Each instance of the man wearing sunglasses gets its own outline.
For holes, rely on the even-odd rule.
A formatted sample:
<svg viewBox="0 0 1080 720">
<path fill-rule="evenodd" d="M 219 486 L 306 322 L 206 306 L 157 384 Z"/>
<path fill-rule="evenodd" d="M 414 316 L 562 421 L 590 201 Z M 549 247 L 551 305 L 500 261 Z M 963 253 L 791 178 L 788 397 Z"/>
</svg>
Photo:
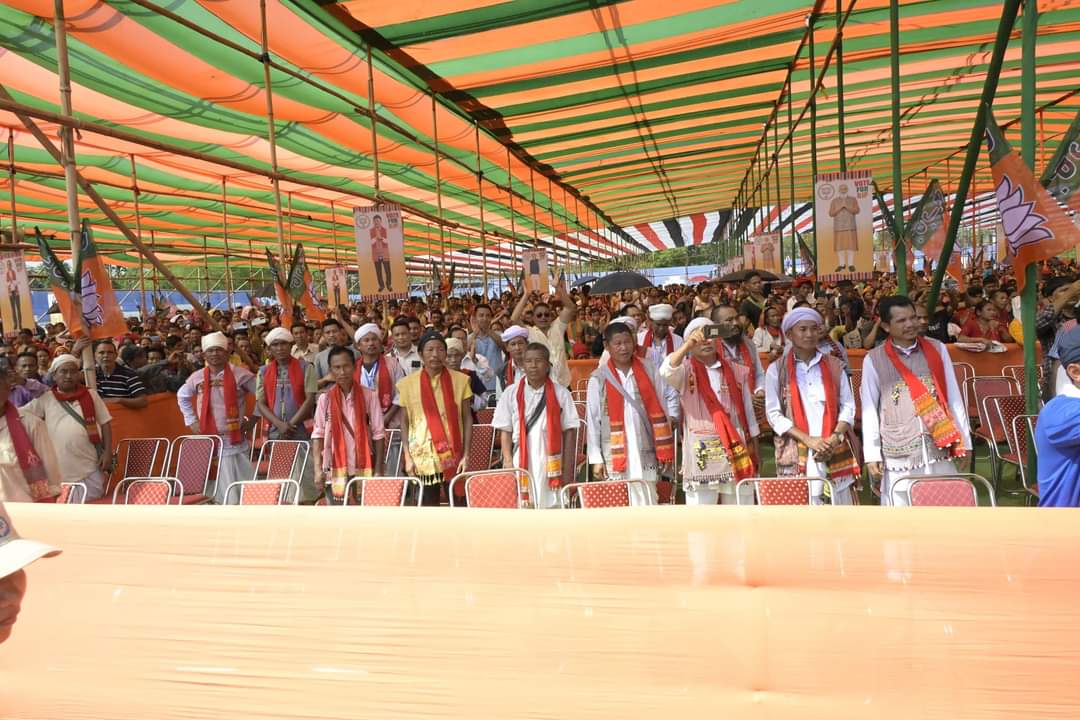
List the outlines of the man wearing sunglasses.
<svg viewBox="0 0 1080 720">
<path fill-rule="evenodd" d="M 511 323 L 521 324 L 529 302 L 533 302 L 532 309 L 534 325 L 529 326 L 528 342 L 545 344 L 549 349 L 554 378 L 561 386 L 568 387 L 571 379 L 567 358 L 566 337 L 567 326 L 576 318 L 576 305 L 566 289 L 564 280 L 561 276 L 556 286 L 558 298 L 561 303 L 561 309 L 557 315 L 553 307 L 542 301 L 539 293 L 524 294 L 518 302 L 511 316 Z"/>
</svg>

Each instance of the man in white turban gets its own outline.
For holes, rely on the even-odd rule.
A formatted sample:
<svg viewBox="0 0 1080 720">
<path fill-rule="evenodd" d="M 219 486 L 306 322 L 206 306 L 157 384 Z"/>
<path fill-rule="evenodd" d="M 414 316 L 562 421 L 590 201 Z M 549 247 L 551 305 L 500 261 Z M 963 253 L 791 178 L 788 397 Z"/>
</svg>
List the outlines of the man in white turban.
<svg viewBox="0 0 1080 720">
<path fill-rule="evenodd" d="M 499 376 L 497 384 L 497 394 L 501 395 L 502 391 L 511 386 L 519 379 L 524 376 L 524 356 L 525 350 L 530 341 L 530 330 L 520 325 L 512 325 L 502 332 L 501 339 L 508 355 L 504 370 Z"/>
<path fill-rule="evenodd" d="M 684 339 L 671 330 L 671 325 L 674 309 L 670 304 L 662 303 L 650 306 L 648 312 L 649 320 L 645 328 L 638 332 L 638 345 L 658 364 L 683 344 Z"/>
<path fill-rule="evenodd" d="M 56 454 L 62 482 L 84 484 L 86 492 L 85 501 L 97 500 L 104 495 L 106 476 L 112 470 L 113 454 L 111 415 L 105 403 L 97 392 L 83 385 L 80 359 L 73 355 L 61 355 L 53 360 L 50 370 L 54 383 L 52 390 L 23 406 L 20 410 L 24 416 L 33 416 L 42 420 Z"/>
<path fill-rule="evenodd" d="M 269 353 L 269 360 L 259 370 L 256 383 L 256 412 L 264 421 L 266 438 L 271 441 L 299 441 L 310 442 L 310 433 L 317 392 L 317 379 L 313 364 L 293 356 L 294 336 L 283 327 L 276 327 L 267 334 L 265 340 Z M 291 477 L 300 485 L 301 502 L 313 502 L 322 491 L 314 485 L 313 461 L 309 460 L 304 466 L 294 463 Z"/>
<path fill-rule="evenodd" d="M 397 388 L 397 382 L 406 376 L 401 368 L 396 357 L 392 354 L 383 354 L 383 331 L 377 324 L 369 322 L 360 326 L 354 336 L 355 345 L 359 352 L 358 371 L 361 386 L 370 390 L 377 396 L 383 415 L 383 426 L 389 430 L 400 430 L 400 400 Z M 385 471 L 389 476 L 399 473 L 401 448 L 400 441 L 400 432 L 390 432 L 387 437 L 388 455 Z"/>
<path fill-rule="evenodd" d="M 818 312 L 808 307 L 798 307 L 787 313 L 780 326 L 788 341 L 788 348 L 781 357 L 770 365 L 766 373 L 766 416 L 775 434 L 775 453 L 777 474 L 783 476 L 809 476 L 823 479 L 810 482 L 810 493 L 814 502 L 841 505 L 852 505 L 857 497 L 851 490 L 860 471 L 849 436 L 855 415 L 855 404 L 849 380 L 839 359 L 818 349 L 824 321 Z"/>
<path fill-rule="evenodd" d="M 192 434 L 216 435 L 221 438 L 223 445 L 213 500 L 224 505 L 227 499 L 238 503 L 238 490 L 229 494 L 228 489 L 234 482 L 252 480 L 254 476 L 254 468 L 250 460 L 250 448 L 248 436 L 257 418 L 245 416 L 248 397 L 256 392 L 256 376 L 245 368 L 229 363 L 228 339 L 221 331 L 204 335 L 201 342 L 206 367 L 193 373 L 177 393 L 177 401 L 185 422 Z"/>
</svg>

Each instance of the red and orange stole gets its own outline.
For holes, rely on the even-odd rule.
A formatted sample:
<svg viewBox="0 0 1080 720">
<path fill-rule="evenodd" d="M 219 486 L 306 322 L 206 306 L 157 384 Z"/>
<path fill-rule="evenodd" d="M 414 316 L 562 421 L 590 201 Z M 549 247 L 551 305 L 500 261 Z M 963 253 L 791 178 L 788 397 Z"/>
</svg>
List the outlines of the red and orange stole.
<svg viewBox="0 0 1080 720">
<path fill-rule="evenodd" d="M 236 379 L 231 367 L 227 363 L 223 372 L 223 390 L 226 419 L 226 432 L 231 443 L 235 445 L 243 442 Z M 200 426 L 203 433 L 210 434 L 219 434 L 211 405 L 212 383 L 210 366 L 204 367 L 203 385 L 203 395 L 199 414 Z"/>
<path fill-rule="evenodd" d="M 91 443 L 96 446 L 101 446 L 101 437 L 97 423 L 94 403 L 89 391 L 86 387 L 80 385 L 75 391 L 68 393 L 61 392 L 58 388 L 54 387 L 52 391 L 56 399 L 63 402 L 78 402 L 83 418 L 85 428 Z"/>
<path fill-rule="evenodd" d="M 546 380 L 544 392 L 546 420 L 546 448 L 547 456 L 545 464 L 546 475 L 549 487 L 553 489 L 560 487 L 562 483 L 562 435 L 560 407 L 553 383 L 549 376 Z M 527 380 L 523 379 L 519 384 L 516 394 L 516 399 L 519 416 L 519 462 L 521 468 L 528 469 L 527 432 L 525 401 L 525 387 Z"/>
<path fill-rule="evenodd" d="M 4 410 L 8 431 L 11 437 L 17 459 L 31 496 L 34 501 L 42 500 L 50 496 L 47 474 L 43 461 L 36 452 L 15 405 L 9 401 Z"/>
<path fill-rule="evenodd" d="M 669 422 L 660 402 L 655 388 L 641 360 L 635 355 L 632 359 L 632 373 L 643 401 L 652 431 L 657 461 L 662 464 L 672 462 L 674 458 L 674 442 Z M 628 467 L 625 427 L 625 401 L 618 389 L 609 380 L 605 380 L 605 389 L 610 421 L 611 432 L 610 439 L 612 456 L 611 461 L 612 472 L 624 473 Z M 618 372 L 613 361 L 609 358 L 608 367 L 612 377 L 618 378 Z"/>
<path fill-rule="evenodd" d="M 839 393 L 833 373 L 824 356 L 819 364 L 825 398 L 825 409 L 820 430 L 816 437 L 827 437 L 834 432 L 838 421 L 839 405 Z M 813 435 L 810 429 L 798 384 L 795 365 L 795 352 L 788 352 L 786 361 L 787 385 L 790 396 L 790 405 L 795 427 L 809 435 Z M 829 478 L 836 478 L 860 475 L 860 468 L 846 439 L 842 445 L 834 449 L 827 460 L 827 470 Z M 798 442 L 798 465 L 797 474 L 805 476 L 808 458 L 808 448 L 803 442 Z"/>
<path fill-rule="evenodd" d="M 753 460 L 745 445 L 712 387 L 706 366 L 695 358 L 690 358 L 691 368 L 696 389 L 701 396 L 713 421 L 716 432 L 726 452 L 736 481 L 744 478 L 753 477 L 755 472 Z M 737 396 L 732 373 L 727 364 L 722 362 L 725 382 L 732 397 L 732 403 L 738 408 L 745 428 L 745 410 L 743 406 L 741 394 Z"/>
<path fill-rule="evenodd" d="M 643 350 L 646 350 L 652 347 L 653 343 L 653 333 L 652 329 L 648 329 L 645 334 L 642 346 Z M 668 355 L 674 352 L 674 342 L 672 333 L 669 331 L 666 338 L 666 349 Z"/>
<path fill-rule="evenodd" d="M 962 438 L 955 422 L 948 410 L 947 387 L 943 360 L 933 344 L 919 336 L 917 343 L 927 362 L 935 388 L 936 398 L 929 391 L 920 378 L 913 373 L 900 359 L 891 340 L 885 342 L 885 352 L 907 386 L 916 412 L 929 432 L 936 447 L 949 450 L 951 457 L 965 457 L 966 451 L 962 445 Z"/>
<path fill-rule="evenodd" d="M 377 360 L 376 369 L 376 385 L 375 390 L 380 403 L 381 408 L 385 414 L 390 408 L 393 398 L 394 386 L 388 366 L 388 361 L 386 357 L 381 357 Z M 353 379 L 356 384 L 361 385 L 362 367 L 363 365 L 362 360 L 356 364 Z"/>
<path fill-rule="evenodd" d="M 353 383 L 351 407 L 346 408 L 347 400 L 339 385 L 335 384 L 329 392 L 329 429 L 331 448 L 331 481 L 347 479 L 349 472 L 349 461 L 345 433 L 351 431 L 354 439 L 355 455 L 352 460 L 359 476 L 371 476 L 373 465 L 363 388 L 357 383 Z"/>
<path fill-rule="evenodd" d="M 299 408 L 304 402 L 306 397 L 304 385 L 303 371 L 298 358 L 290 358 L 287 370 L 289 383 L 295 402 Z M 264 380 L 264 403 L 272 409 L 276 409 L 276 398 L 278 379 L 279 364 L 277 360 L 272 360 L 267 370 Z"/>
<path fill-rule="evenodd" d="M 444 367 L 439 378 L 447 421 L 445 426 L 439 412 L 430 377 L 426 370 L 420 370 L 420 389 L 421 403 L 427 425 L 443 472 L 454 472 L 463 455 L 463 443 L 459 416 L 460 408 L 454 399 L 452 378 L 449 370 Z"/>
</svg>

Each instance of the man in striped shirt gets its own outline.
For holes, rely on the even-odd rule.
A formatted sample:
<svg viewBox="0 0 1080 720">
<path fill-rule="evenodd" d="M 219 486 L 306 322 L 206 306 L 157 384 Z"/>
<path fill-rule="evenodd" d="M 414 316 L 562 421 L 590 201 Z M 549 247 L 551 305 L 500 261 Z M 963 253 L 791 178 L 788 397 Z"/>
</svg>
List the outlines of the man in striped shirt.
<svg viewBox="0 0 1080 720">
<path fill-rule="evenodd" d="M 138 409 L 148 406 L 147 391 L 143 382 L 134 370 L 117 364 L 117 348 L 112 340 L 101 340 L 95 346 L 97 394 L 108 402 L 118 404 L 130 409 Z"/>
</svg>

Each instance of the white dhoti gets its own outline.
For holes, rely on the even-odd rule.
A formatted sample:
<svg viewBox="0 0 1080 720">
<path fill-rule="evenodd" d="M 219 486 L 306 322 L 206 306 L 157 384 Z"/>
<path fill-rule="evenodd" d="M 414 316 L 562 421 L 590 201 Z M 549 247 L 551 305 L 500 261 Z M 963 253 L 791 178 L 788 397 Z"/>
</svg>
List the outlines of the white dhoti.
<svg viewBox="0 0 1080 720">
<path fill-rule="evenodd" d="M 86 494 L 85 503 L 102 498 L 105 491 L 105 479 L 103 473 L 99 470 L 95 470 L 80 480 L 86 487 Z"/>
<path fill-rule="evenodd" d="M 959 472 L 952 460 L 940 460 L 921 467 L 898 470 L 889 470 L 887 459 L 883 473 L 881 492 L 881 505 L 904 506 L 910 505 L 908 493 L 911 485 L 911 480 L 896 482 L 899 478 L 911 476 L 925 475 L 953 474 Z"/>
<path fill-rule="evenodd" d="M 735 505 L 740 504 L 737 500 L 735 492 L 736 485 L 732 483 L 723 483 L 713 488 L 702 486 L 694 490 L 685 490 L 686 505 Z M 741 505 L 755 505 L 753 485 L 748 483 L 739 490 L 742 500 Z"/>
<path fill-rule="evenodd" d="M 223 450 L 218 466 L 217 481 L 214 491 L 213 501 L 217 504 L 226 504 L 226 498 L 230 504 L 237 504 L 239 500 L 239 490 L 234 491 L 227 496 L 228 488 L 236 482 L 253 480 L 255 473 L 255 469 L 249 457 L 249 450 L 246 441 L 243 445 L 235 446 L 226 446 Z"/>
</svg>

